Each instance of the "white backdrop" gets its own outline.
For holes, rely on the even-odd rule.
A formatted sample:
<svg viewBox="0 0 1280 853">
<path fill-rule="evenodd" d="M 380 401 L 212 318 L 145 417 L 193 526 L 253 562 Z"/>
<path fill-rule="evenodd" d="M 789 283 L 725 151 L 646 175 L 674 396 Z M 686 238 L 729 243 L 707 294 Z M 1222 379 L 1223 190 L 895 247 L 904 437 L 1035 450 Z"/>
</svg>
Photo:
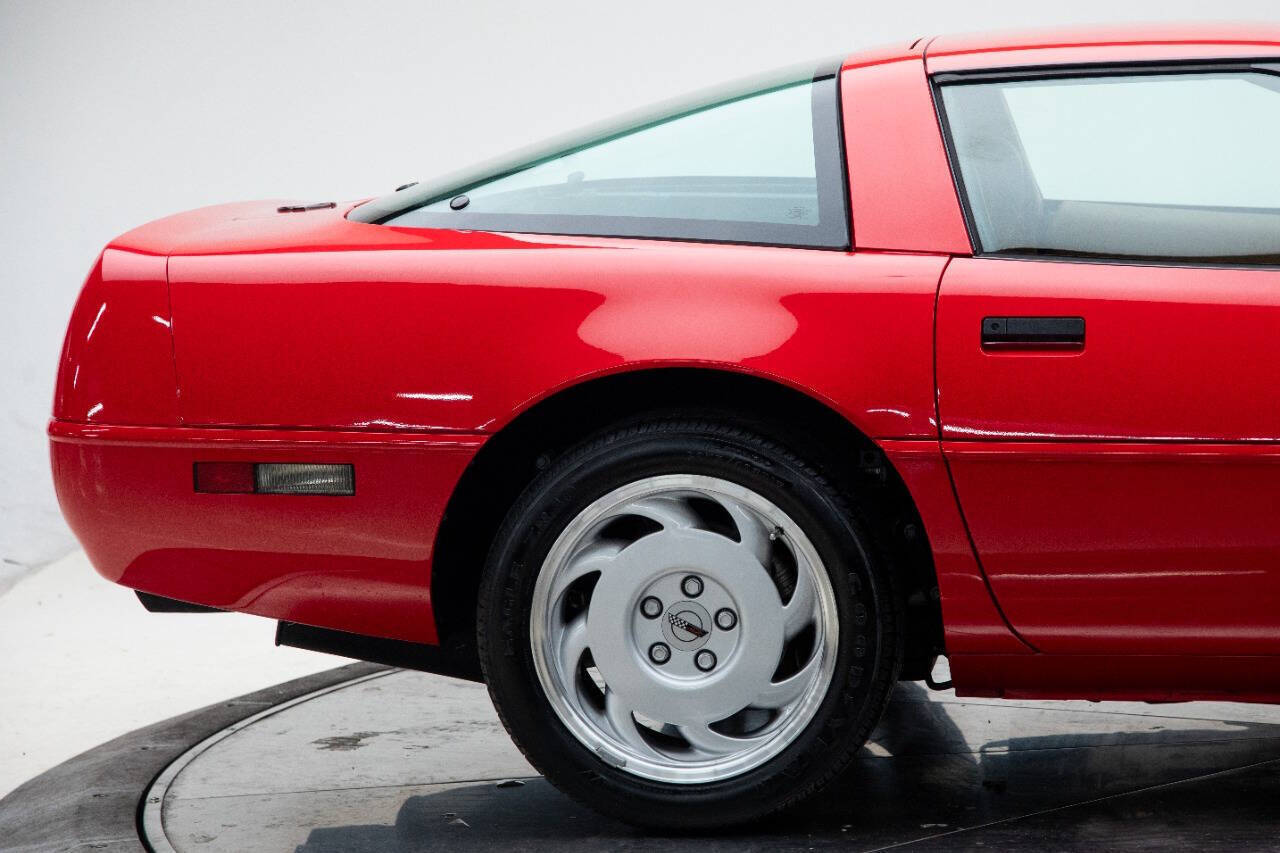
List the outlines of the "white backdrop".
<svg viewBox="0 0 1280 853">
<path fill-rule="evenodd" d="M 0 336 L 5 352 L 0 378 L 0 591 L 23 570 L 51 559 L 74 545 L 55 508 L 43 435 L 64 324 L 83 277 L 105 241 L 134 225 L 172 212 L 221 201 L 271 197 L 329 200 L 380 194 L 410 179 L 428 177 L 590 121 L 755 71 L 934 33 L 1088 22 L 1206 18 L 1280 19 L 1274 0 L 1152 0 L 1039 3 L 1026 0 L 915 0 L 909 3 L 648 0 L 642 3 L 574 2 L 300 2 L 0 2 L 0 184 L 6 203 L 0 238 Z"/>
</svg>

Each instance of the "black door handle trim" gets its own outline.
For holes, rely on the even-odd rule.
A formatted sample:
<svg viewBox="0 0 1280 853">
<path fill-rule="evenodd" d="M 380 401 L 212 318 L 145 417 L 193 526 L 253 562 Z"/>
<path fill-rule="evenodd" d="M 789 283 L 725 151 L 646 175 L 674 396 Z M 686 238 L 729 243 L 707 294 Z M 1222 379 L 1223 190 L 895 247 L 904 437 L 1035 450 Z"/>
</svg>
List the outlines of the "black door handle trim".
<svg viewBox="0 0 1280 853">
<path fill-rule="evenodd" d="M 1085 320 L 1081 317 L 1053 317 L 1033 316 L 1029 317 L 983 317 L 981 331 L 981 342 L 984 347 L 1049 348 L 1083 348 L 1085 341 Z"/>
</svg>

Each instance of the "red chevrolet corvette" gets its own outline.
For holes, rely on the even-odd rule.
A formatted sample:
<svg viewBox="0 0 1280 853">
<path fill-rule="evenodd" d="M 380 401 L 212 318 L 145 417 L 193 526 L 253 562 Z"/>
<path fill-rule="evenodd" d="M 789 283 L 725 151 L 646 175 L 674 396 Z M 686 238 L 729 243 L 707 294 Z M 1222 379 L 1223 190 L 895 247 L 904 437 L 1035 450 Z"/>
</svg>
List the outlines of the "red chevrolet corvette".
<svg viewBox="0 0 1280 853">
<path fill-rule="evenodd" d="M 198 210 L 150 223 L 111 242 L 90 274 L 69 323 L 50 430 L 54 478 L 63 511 L 101 575 L 135 589 L 151 610 L 231 609 L 280 620 L 279 642 L 485 681 L 514 740 L 552 781 L 595 808 L 636 823 L 688 828 L 734 823 L 785 808 L 824 786 L 866 742 L 897 679 L 924 679 L 944 654 L 960 696 L 1280 700 L 1280 28 L 1225 28 L 926 39 L 752 81 L 600 127 L 477 169 L 359 203 L 244 203 Z"/>
</svg>

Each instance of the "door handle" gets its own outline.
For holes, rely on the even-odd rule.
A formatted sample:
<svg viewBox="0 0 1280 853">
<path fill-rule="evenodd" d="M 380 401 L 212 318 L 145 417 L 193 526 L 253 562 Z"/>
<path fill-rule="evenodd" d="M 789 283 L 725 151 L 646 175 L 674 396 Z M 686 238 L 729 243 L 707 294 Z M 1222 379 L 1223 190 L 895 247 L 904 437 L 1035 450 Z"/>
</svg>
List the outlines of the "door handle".
<svg viewBox="0 0 1280 853">
<path fill-rule="evenodd" d="M 1011 349 L 1082 349 L 1085 342 L 1085 320 L 1081 317 L 1055 317 L 1033 316 L 1029 317 L 983 317 L 981 329 L 981 343 L 984 348 Z"/>
</svg>

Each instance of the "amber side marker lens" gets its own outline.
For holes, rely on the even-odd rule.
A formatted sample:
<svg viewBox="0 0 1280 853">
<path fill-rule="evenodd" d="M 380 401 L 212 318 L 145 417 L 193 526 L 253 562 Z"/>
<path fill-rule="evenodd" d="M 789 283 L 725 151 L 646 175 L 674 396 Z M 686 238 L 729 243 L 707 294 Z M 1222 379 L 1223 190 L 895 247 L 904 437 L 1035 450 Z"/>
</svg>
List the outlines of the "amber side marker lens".
<svg viewBox="0 0 1280 853">
<path fill-rule="evenodd" d="M 347 496 L 355 494 L 354 465 L 348 464 L 220 462 L 196 462 L 194 466 L 194 486 L 196 492 L 211 493 L 324 495 Z"/>
</svg>

